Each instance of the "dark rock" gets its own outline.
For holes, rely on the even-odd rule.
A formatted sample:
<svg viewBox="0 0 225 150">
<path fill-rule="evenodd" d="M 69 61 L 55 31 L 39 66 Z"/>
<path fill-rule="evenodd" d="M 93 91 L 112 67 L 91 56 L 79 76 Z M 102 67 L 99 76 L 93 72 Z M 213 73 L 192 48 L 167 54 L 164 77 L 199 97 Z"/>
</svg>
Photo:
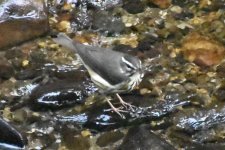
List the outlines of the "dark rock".
<svg viewBox="0 0 225 150">
<path fill-rule="evenodd" d="M 113 131 L 111 132 L 107 132 L 102 135 L 97 139 L 96 144 L 101 147 L 104 147 L 108 145 L 112 144 L 121 139 L 124 135 L 122 132 L 118 131 Z"/>
<path fill-rule="evenodd" d="M 69 80 L 60 80 L 62 81 L 57 81 L 53 83 L 48 83 L 44 85 L 41 85 L 33 90 L 30 97 L 30 106 L 35 110 L 57 109 L 64 107 L 72 106 L 75 104 L 79 103 L 83 103 L 86 97 L 90 94 L 91 94 L 97 90 L 93 85 L 93 83 L 89 81 Z"/>
<path fill-rule="evenodd" d="M 176 121 L 176 127 L 179 129 L 177 130 L 182 130 L 188 133 L 193 133 L 197 131 L 203 130 L 207 130 L 208 129 L 216 126 L 219 125 L 225 124 L 225 114 L 224 116 L 225 109 L 219 110 L 220 111 L 213 109 L 209 110 L 204 110 L 196 112 L 195 113 L 191 112 L 191 114 L 184 116 L 186 115 L 180 116 L 182 117 L 177 117 L 175 123 Z"/>
<path fill-rule="evenodd" d="M 115 45 L 113 48 L 113 50 L 126 53 L 131 53 L 136 49 L 131 47 L 132 46 L 121 44 L 117 44 L 119 45 Z"/>
<path fill-rule="evenodd" d="M 5 59 L 1 59 L 0 62 L 0 78 L 4 79 L 8 79 L 14 75 L 14 71 L 12 65 Z"/>
<path fill-rule="evenodd" d="M 217 66 L 216 71 L 219 75 L 224 76 L 225 76 L 225 62 L 222 62 L 221 64 Z"/>
<path fill-rule="evenodd" d="M 128 0 L 124 0 L 123 6 L 122 7 L 129 13 L 133 14 L 142 13 L 144 11 L 145 7 L 144 3 L 142 1 L 138 0 L 131 0 L 133 1 Z"/>
<path fill-rule="evenodd" d="M 224 83 L 215 91 L 215 95 L 217 99 L 221 101 L 225 101 L 225 84 Z"/>
<path fill-rule="evenodd" d="M 185 9 L 180 13 L 173 14 L 173 17 L 178 20 L 183 20 L 190 19 L 194 17 L 194 14 L 188 10 Z"/>
<path fill-rule="evenodd" d="M 99 11 L 95 13 L 93 17 L 93 29 L 97 29 L 101 31 L 107 32 L 111 34 L 117 33 L 121 33 L 125 28 L 125 26 L 121 19 L 117 17 L 113 16 L 106 11 Z"/>
<path fill-rule="evenodd" d="M 118 149 L 119 150 L 138 150 L 136 149 L 143 150 L 175 150 L 175 148 L 164 140 L 165 139 L 161 139 L 161 138 L 150 131 L 150 127 L 149 129 L 148 126 L 141 125 L 143 126 L 135 127 L 130 128 L 126 136 L 123 141 L 123 142 Z"/>
<path fill-rule="evenodd" d="M 117 114 L 111 110 L 109 110 L 110 106 L 106 103 L 100 105 L 98 104 L 92 106 L 82 111 L 81 114 L 77 114 L 72 116 L 58 116 L 57 120 L 62 123 L 81 124 L 86 128 L 93 129 L 101 131 L 104 131 L 113 129 L 126 126 L 131 126 L 129 125 L 144 123 L 150 120 L 156 120 L 161 119 L 166 116 L 172 113 L 175 113 L 179 108 L 183 106 L 190 105 L 190 102 L 187 100 L 183 101 L 180 99 L 168 99 L 164 101 L 159 101 L 155 100 L 151 97 L 144 97 L 139 95 L 131 94 L 126 95 L 122 96 L 123 99 L 128 102 L 135 106 L 137 106 L 132 110 L 128 109 L 126 113 L 122 113 L 126 118 L 127 119 L 123 119 Z M 120 104 L 117 103 L 117 106 L 115 103 L 115 107 L 120 107 Z M 113 100 L 112 103 L 114 103 L 115 102 Z M 117 98 L 116 101 L 118 101 Z"/>
<path fill-rule="evenodd" d="M 17 73 L 16 72 L 15 78 L 18 80 L 25 80 L 34 79 L 36 77 L 40 76 L 42 72 L 40 71 L 42 70 L 32 69 L 25 69 L 27 70 L 22 70 Z"/>
<path fill-rule="evenodd" d="M 6 51 L 5 57 L 8 59 L 22 58 L 24 55 L 24 53 L 20 50 L 22 49 L 16 48 L 15 47 Z"/>
<path fill-rule="evenodd" d="M 157 37 L 152 35 L 147 35 L 145 38 L 140 41 L 139 41 L 138 45 L 136 49 L 139 51 L 145 52 L 143 51 L 149 51 L 150 55 L 151 53 L 150 58 L 157 57 L 160 53 L 160 52 L 156 46 L 158 45 L 155 45 L 161 41 L 162 40 Z"/>
<path fill-rule="evenodd" d="M 46 13 L 45 12 L 45 5 L 43 1 L 39 1 L 13 0 L 7 0 L 1 2 L 0 19 L 1 23 L 0 24 L 0 48 L 1 48 L 14 45 L 33 38 L 42 35 L 47 32 L 49 28 L 48 25 L 48 18 Z"/>
<path fill-rule="evenodd" d="M 33 53 L 30 54 L 30 58 L 32 63 L 37 63 L 42 64 L 46 62 L 46 54 L 44 54 L 44 52 L 39 50 L 35 50 L 31 52 Z"/>
<path fill-rule="evenodd" d="M 12 149 L 18 149 L 16 150 L 24 148 L 27 142 L 27 138 L 26 140 L 18 131 L 5 121 L 4 120 L 0 118 L 0 134 L 1 132 L 0 137 L 0 149 L 5 150 L 10 149 L 14 150 Z"/>
</svg>

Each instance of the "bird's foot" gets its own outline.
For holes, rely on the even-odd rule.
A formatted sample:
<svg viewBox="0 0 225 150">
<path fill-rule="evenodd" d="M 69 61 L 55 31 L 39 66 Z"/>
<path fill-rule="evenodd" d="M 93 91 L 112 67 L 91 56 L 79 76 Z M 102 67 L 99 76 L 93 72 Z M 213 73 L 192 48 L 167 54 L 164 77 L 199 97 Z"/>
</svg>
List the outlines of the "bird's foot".
<svg viewBox="0 0 225 150">
<path fill-rule="evenodd" d="M 124 107 L 125 109 L 130 110 L 133 112 L 135 111 L 136 106 L 133 105 L 124 101 L 123 100 L 119 95 L 120 94 L 116 94 L 116 95 L 120 102 Z"/>
<path fill-rule="evenodd" d="M 123 101 L 123 102 L 120 103 L 124 106 L 124 108 L 127 110 L 131 110 L 133 113 L 135 110 L 136 106 L 133 105 L 129 103 Z"/>
<path fill-rule="evenodd" d="M 123 113 L 127 113 L 128 111 L 122 109 L 121 107 L 117 108 L 114 106 L 113 105 L 108 98 L 107 101 L 113 111 L 119 115 L 122 119 L 126 119 L 126 118 L 122 113 L 121 115 L 121 111 Z"/>
</svg>

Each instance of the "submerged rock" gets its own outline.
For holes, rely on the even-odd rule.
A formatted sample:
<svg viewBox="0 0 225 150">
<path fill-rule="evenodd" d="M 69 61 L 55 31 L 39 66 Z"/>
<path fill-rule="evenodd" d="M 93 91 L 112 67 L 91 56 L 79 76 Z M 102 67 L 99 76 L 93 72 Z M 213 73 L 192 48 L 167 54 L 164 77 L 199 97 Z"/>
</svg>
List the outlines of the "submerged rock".
<svg viewBox="0 0 225 150">
<path fill-rule="evenodd" d="M 27 138 L 26 140 L 18 131 L 5 121 L 4 120 L 0 118 L 0 149 L 3 150 L 11 149 L 12 150 L 24 149 L 27 142 Z"/>
<path fill-rule="evenodd" d="M 14 45 L 33 38 L 42 35 L 47 32 L 49 28 L 48 25 L 48 18 L 46 13 L 44 1 L 40 0 L 41 1 L 21 0 L 5 0 L 0 2 L 1 7 L 0 8 L 0 36 L 1 34 L 0 41 L 0 48 L 1 48 Z"/>
<path fill-rule="evenodd" d="M 175 148 L 164 140 L 165 139 L 161 139 L 161 138 L 150 131 L 150 127 L 149 129 L 148 126 L 142 125 L 143 126 L 134 127 L 130 129 L 129 129 L 128 133 L 124 139 L 123 142 L 118 149 L 119 150 L 128 150 L 126 149 L 133 150 L 138 150 L 136 149 L 145 150 L 175 150 Z"/>
<path fill-rule="evenodd" d="M 116 17 L 112 15 L 106 11 L 100 11 L 96 12 L 96 13 L 93 18 L 93 29 L 97 29 L 98 30 L 107 32 L 111 34 L 117 33 L 121 33 L 125 28 L 125 26 L 121 19 L 121 18 Z"/>
</svg>

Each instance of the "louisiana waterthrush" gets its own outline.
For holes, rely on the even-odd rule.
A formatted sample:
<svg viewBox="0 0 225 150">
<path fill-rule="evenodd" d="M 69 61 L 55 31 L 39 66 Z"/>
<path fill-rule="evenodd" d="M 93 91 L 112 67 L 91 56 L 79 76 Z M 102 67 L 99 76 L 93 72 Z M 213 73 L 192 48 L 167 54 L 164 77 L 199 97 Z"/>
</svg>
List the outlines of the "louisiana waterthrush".
<svg viewBox="0 0 225 150">
<path fill-rule="evenodd" d="M 106 94 L 110 94 L 114 93 L 118 97 L 120 101 L 123 106 L 128 106 L 132 108 L 131 104 L 124 102 L 118 93 L 126 92 L 130 91 L 141 82 L 143 75 L 143 71 L 141 62 L 138 58 L 131 55 L 115 51 L 109 48 L 104 48 L 85 45 L 78 43 L 69 38 L 66 34 L 62 33 L 53 36 L 53 41 L 75 52 L 87 70 L 90 75 L 91 79 L 97 86 L 101 91 L 101 93 Z M 107 101 L 113 110 L 122 117 L 125 117 L 119 112 L 121 111 L 113 106 L 108 98 Z"/>
</svg>

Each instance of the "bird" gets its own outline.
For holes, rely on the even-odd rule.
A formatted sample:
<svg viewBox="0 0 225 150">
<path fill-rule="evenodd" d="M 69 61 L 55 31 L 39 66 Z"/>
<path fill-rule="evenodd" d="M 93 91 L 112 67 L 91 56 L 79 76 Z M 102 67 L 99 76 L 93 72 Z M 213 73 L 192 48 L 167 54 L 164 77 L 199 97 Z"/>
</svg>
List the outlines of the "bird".
<svg viewBox="0 0 225 150">
<path fill-rule="evenodd" d="M 53 41 L 58 44 L 76 53 L 77 56 L 87 70 L 93 83 L 100 89 L 100 93 L 105 95 L 110 94 L 115 94 L 119 100 L 122 105 L 127 108 L 127 106 L 133 109 L 133 105 L 124 101 L 120 96 L 119 93 L 123 93 L 131 91 L 141 82 L 144 74 L 141 61 L 139 58 L 129 54 L 115 51 L 110 48 L 105 48 L 96 46 L 86 45 L 80 43 L 73 40 L 64 33 L 60 32 L 52 37 Z M 121 114 L 122 110 L 113 106 L 109 99 L 107 99 L 108 104 L 109 104 L 113 111 L 117 113 L 121 118 L 125 118 L 125 116 Z"/>
</svg>

